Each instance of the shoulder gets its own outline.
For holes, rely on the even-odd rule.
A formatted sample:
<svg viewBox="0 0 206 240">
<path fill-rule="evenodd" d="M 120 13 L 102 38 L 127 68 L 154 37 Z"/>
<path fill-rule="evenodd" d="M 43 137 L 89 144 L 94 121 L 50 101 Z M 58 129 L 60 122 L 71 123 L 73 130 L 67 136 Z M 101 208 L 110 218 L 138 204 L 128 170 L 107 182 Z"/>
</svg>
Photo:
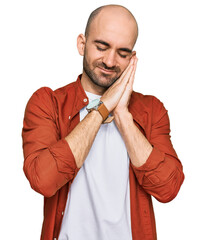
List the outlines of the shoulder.
<svg viewBox="0 0 206 240">
<path fill-rule="evenodd" d="M 53 90 L 49 87 L 45 86 L 46 87 L 42 87 L 37 90 L 33 93 L 32 97 L 47 98 L 51 98 L 52 100 L 52 98 L 67 94 L 69 93 L 67 92 L 73 91 L 76 87 L 76 82 L 71 82 L 73 83 L 70 83 L 64 86 L 57 89 Z"/>
<path fill-rule="evenodd" d="M 42 106 L 42 108 L 45 104 L 48 105 L 49 103 L 54 101 L 54 95 L 55 95 L 53 90 L 51 88 L 47 87 L 42 87 L 40 88 L 34 92 L 30 99 L 29 98 L 28 105 L 35 105 Z"/>
<path fill-rule="evenodd" d="M 37 117 L 51 116 L 51 118 L 53 118 L 55 114 L 55 102 L 54 93 L 52 89 L 48 87 L 41 87 L 33 93 L 29 100 L 28 100 L 25 111 L 25 118 L 26 120 L 31 119 L 33 119 Z"/>
<path fill-rule="evenodd" d="M 38 113 L 39 111 L 44 112 L 46 112 L 53 115 L 57 110 L 60 102 L 64 102 L 65 96 L 69 95 L 69 93 L 74 92 L 75 84 L 75 82 L 73 82 L 63 87 L 53 90 L 51 88 L 47 87 L 42 87 L 35 91 L 30 98 L 27 104 L 26 109 L 27 112 L 30 111 Z"/>
<path fill-rule="evenodd" d="M 73 82 L 71 83 L 70 83 L 66 85 L 55 90 L 54 93 L 57 97 L 60 96 L 70 94 L 73 92 L 75 92 L 75 91 L 77 87 L 77 82 Z"/>
<path fill-rule="evenodd" d="M 58 101 L 58 98 L 60 98 L 65 95 L 69 94 L 69 93 L 74 91 L 76 87 L 76 82 L 71 82 L 73 83 L 68 84 L 65 86 L 59 88 L 55 90 L 53 90 L 49 87 L 42 87 L 35 91 L 32 96 L 31 95 L 30 101 L 34 100 L 42 103 L 45 102 L 51 101 L 53 102 Z"/>
<path fill-rule="evenodd" d="M 149 108 L 156 107 L 164 105 L 163 104 L 158 98 L 152 95 L 145 95 L 141 93 L 133 91 L 131 99 L 130 104 L 138 106 L 145 108 Z"/>
<path fill-rule="evenodd" d="M 130 104 L 130 108 L 135 112 L 137 112 L 140 114 L 146 114 L 150 116 L 154 119 L 159 118 L 164 115 L 167 111 L 165 108 L 163 103 L 156 97 L 152 95 L 145 95 L 141 93 L 133 91 L 131 98 Z"/>
</svg>

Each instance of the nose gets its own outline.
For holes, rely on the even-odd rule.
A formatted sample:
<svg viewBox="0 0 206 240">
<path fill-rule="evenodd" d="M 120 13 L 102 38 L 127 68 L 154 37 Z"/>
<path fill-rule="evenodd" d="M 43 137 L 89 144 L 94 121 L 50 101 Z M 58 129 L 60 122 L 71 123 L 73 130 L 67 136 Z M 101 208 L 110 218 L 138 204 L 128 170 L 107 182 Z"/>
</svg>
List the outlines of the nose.
<svg viewBox="0 0 206 240">
<path fill-rule="evenodd" d="M 116 65 L 116 59 L 115 52 L 111 50 L 112 51 L 109 51 L 105 52 L 105 54 L 103 58 L 103 63 L 109 68 L 115 67 Z"/>
</svg>

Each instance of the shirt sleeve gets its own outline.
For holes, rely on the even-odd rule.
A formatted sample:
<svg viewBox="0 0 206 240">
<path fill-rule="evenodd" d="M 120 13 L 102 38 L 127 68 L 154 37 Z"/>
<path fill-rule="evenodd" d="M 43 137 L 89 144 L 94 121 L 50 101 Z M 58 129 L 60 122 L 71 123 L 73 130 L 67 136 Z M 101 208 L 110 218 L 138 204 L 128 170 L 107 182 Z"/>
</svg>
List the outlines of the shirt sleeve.
<svg viewBox="0 0 206 240">
<path fill-rule="evenodd" d="M 31 186 L 33 189 L 46 197 L 51 197 L 64 185 L 68 182 L 73 180 L 79 170 L 76 165 L 75 159 L 69 146 L 65 139 L 61 139 L 58 123 L 57 104 L 52 90 L 44 87 L 35 92 L 27 103 L 23 124 L 22 136 L 23 140 L 24 162 L 24 167 L 23 167 L 25 174 L 29 181 Z"/>
<path fill-rule="evenodd" d="M 131 163 L 132 168 L 138 180 L 139 184 L 143 187 L 146 192 L 155 197 L 158 201 L 163 202 L 168 202 L 172 200 L 177 194 L 179 190 L 184 179 L 184 177 L 182 165 L 175 151 L 171 142 L 170 135 L 170 128 L 169 119 L 167 111 L 159 100 L 154 97 L 153 100 L 153 105 L 152 122 L 150 139 L 148 139 L 153 147 L 153 149 L 150 155 L 145 164 L 139 167 L 136 167 Z"/>
</svg>

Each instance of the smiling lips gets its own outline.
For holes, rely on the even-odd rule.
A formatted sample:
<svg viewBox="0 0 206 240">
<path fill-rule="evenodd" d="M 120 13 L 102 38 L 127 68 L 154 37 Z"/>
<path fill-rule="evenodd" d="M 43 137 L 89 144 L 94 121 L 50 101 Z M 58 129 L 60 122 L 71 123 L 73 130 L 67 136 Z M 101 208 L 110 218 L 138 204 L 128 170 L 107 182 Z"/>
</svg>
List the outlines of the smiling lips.
<svg viewBox="0 0 206 240">
<path fill-rule="evenodd" d="M 107 69 L 99 67 L 98 67 L 101 71 L 107 74 L 111 74 L 117 71 L 114 70 L 108 69 Z"/>
</svg>

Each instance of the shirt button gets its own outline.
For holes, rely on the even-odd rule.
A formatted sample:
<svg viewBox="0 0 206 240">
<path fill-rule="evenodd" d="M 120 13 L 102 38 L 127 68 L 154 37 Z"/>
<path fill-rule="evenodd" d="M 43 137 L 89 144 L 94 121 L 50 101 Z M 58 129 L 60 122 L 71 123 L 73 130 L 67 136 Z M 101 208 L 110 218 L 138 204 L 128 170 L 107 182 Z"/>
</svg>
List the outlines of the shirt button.
<svg viewBox="0 0 206 240">
<path fill-rule="evenodd" d="M 87 98 L 86 98 L 82 101 L 87 102 Z"/>
<path fill-rule="evenodd" d="M 69 119 L 71 119 L 71 116 L 69 116 Z"/>
<path fill-rule="evenodd" d="M 64 215 L 64 211 L 62 211 L 62 217 Z"/>
</svg>

